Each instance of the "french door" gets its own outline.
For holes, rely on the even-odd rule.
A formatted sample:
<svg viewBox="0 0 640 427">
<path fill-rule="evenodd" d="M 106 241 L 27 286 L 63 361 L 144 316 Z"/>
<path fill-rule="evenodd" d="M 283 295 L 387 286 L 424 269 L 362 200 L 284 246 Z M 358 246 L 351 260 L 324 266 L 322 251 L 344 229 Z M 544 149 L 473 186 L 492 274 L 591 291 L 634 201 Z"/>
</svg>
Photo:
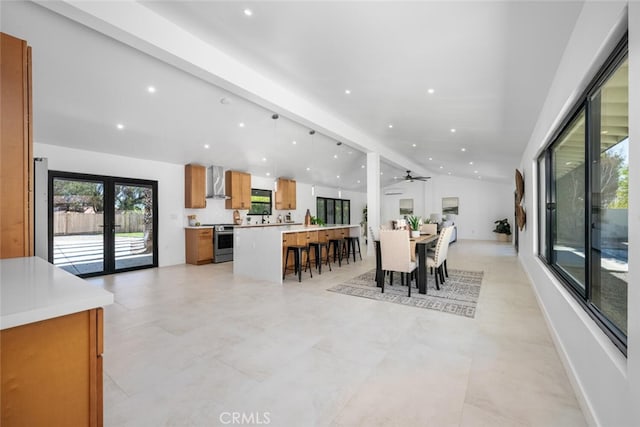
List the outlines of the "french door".
<svg viewBox="0 0 640 427">
<path fill-rule="evenodd" d="M 59 267 L 81 277 L 85 277 L 158 266 L 157 238 L 157 181 L 83 174 L 55 171 L 49 171 L 49 261 Z"/>
</svg>

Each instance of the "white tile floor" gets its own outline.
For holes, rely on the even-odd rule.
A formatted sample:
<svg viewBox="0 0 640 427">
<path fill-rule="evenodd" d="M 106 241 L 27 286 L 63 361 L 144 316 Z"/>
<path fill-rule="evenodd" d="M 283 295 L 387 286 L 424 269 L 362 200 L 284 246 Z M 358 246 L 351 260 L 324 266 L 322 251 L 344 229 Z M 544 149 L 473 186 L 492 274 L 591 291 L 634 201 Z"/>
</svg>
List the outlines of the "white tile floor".
<svg viewBox="0 0 640 427">
<path fill-rule="evenodd" d="M 233 276 L 231 263 L 200 266 L 182 265 L 89 279 L 115 294 L 115 304 L 105 309 L 105 356 L 104 415 L 105 426 L 201 426 L 232 425 L 234 411 L 246 425 L 301 426 L 580 426 L 587 425 L 554 347 L 531 288 L 510 244 L 461 240 L 450 247 L 448 267 L 485 271 L 475 320 L 439 312 L 343 295 L 325 289 L 374 267 L 373 259 L 353 263 L 299 282 L 288 278 L 283 286 Z"/>
</svg>

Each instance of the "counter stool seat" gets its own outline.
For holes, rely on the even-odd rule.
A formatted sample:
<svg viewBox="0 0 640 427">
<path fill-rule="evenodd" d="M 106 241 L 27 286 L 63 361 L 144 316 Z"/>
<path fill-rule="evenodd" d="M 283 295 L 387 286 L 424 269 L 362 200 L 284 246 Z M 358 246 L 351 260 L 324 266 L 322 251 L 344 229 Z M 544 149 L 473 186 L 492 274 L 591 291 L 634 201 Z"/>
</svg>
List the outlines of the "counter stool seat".
<svg viewBox="0 0 640 427">
<path fill-rule="evenodd" d="M 318 268 L 319 275 L 321 272 L 323 260 L 322 257 L 322 249 L 324 248 L 326 255 L 326 264 L 329 268 L 330 271 L 332 271 L 331 264 L 330 265 L 329 246 L 330 248 L 329 242 L 309 242 L 309 247 L 315 249 L 315 254 L 316 268 Z"/>
<path fill-rule="evenodd" d="M 355 263 L 356 259 L 356 243 L 357 245 L 357 252 L 360 258 L 361 261 L 362 259 L 360 247 L 360 242 L 359 237 L 355 236 L 349 236 L 345 238 L 347 249 L 347 259 L 349 258 L 351 251 L 353 254 L 353 260 Z"/>
<path fill-rule="evenodd" d="M 305 267 L 305 272 L 307 268 L 309 268 L 310 276 L 312 279 L 312 274 L 310 262 L 310 247 L 306 245 L 289 245 L 286 249 L 286 254 L 284 266 L 283 271 L 283 281 L 286 274 L 288 262 L 289 252 L 293 252 L 294 256 L 294 273 L 297 273 L 299 282 L 301 282 L 302 268 L 301 262 L 304 251 L 307 255 L 307 259 Z"/>
</svg>

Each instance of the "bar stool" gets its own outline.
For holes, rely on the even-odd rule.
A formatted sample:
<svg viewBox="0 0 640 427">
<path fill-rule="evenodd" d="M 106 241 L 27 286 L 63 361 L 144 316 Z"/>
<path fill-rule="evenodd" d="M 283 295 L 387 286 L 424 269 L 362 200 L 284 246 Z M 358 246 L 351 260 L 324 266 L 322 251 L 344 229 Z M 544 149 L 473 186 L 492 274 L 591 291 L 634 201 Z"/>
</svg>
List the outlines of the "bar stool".
<svg viewBox="0 0 640 427">
<path fill-rule="evenodd" d="M 313 278 L 312 274 L 310 262 L 310 250 L 309 246 L 305 245 L 288 245 L 287 248 L 284 267 L 283 272 L 283 281 L 286 274 L 288 262 L 289 252 L 293 252 L 294 256 L 294 273 L 298 274 L 299 283 L 301 281 L 302 270 L 301 261 L 304 251 L 307 255 L 307 261 L 305 267 L 305 272 L 308 266 L 310 273 L 310 277 Z"/>
<path fill-rule="evenodd" d="M 360 260 L 362 260 L 359 237 L 355 236 L 347 236 L 346 238 L 345 236 L 345 241 L 347 248 L 347 258 L 349 258 L 351 252 L 353 252 L 353 257 L 354 263 L 356 260 L 356 242 L 357 244 L 357 252 L 360 258 Z"/>
<path fill-rule="evenodd" d="M 315 256 L 316 267 L 320 275 L 323 261 L 322 256 L 322 249 L 324 248 L 326 255 L 326 264 L 329 268 L 330 271 L 332 271 L 329 253 L 330 243 L 326 241 L 325 242 L 321 241 L 316 241 L 318 242 L 313 242 L 309 243 L 309 247 L 315 249 Z"/>
<path fill-rule="evenodd" d="M 328 240 L 328 245 L 333 247 L 333 251 L 334 257 L 333 262 L 335 263 L 337 258 L 340 268 L 343 255 L 343 252 L 345 248 L 345 240 L 341 237 L 338 238 L 332 238 Z M 347 262 L 348 264 L 348 257 Z"/>
</svg>

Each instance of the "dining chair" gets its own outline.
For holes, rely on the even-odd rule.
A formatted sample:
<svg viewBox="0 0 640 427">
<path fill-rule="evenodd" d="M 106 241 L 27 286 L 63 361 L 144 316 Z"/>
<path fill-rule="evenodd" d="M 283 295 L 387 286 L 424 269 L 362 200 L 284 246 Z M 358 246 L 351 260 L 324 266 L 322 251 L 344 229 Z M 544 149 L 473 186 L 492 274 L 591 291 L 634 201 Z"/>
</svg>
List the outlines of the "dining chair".
<svg viewBox="0 0 640 427">
<path fill-rule="evenodd" d="M 408 290 L 408 296 L 411 296 L 411 281 L 410 274 L 416 270 L 416 262 L 411 260 L 411 247 L 409 237 L 409 233 L 405 230 L 382 230 L 379 232 L 380 238 L 380 243 L 382 271 L 397 272 L 407 276 Z M 382 282 L 382 292 L 384 292 L 384 279 Z"/>
<path fill-rule="evenodd" d="M 421 234 L 425 234 L 436 235 L 437 233 L 437 224 L 425 224 L 421 225 L 420 230 Z"/>
<path fill-rule="evenodd" d="M 432 256 L 427 255 L 427 266 L 435 270 L 435 281 L 436 289 L 440 289 L 438 282 L 438 278 L 440 278 L 440 283 L 444 283 L 444 278 L 443 265 L 447 257 L 451 235 L 453 231 L 453 226 L 449 227 L 446 227 L 441 230 L 439 238 L 437 242 L 435 250 Z"/>
</svg>

